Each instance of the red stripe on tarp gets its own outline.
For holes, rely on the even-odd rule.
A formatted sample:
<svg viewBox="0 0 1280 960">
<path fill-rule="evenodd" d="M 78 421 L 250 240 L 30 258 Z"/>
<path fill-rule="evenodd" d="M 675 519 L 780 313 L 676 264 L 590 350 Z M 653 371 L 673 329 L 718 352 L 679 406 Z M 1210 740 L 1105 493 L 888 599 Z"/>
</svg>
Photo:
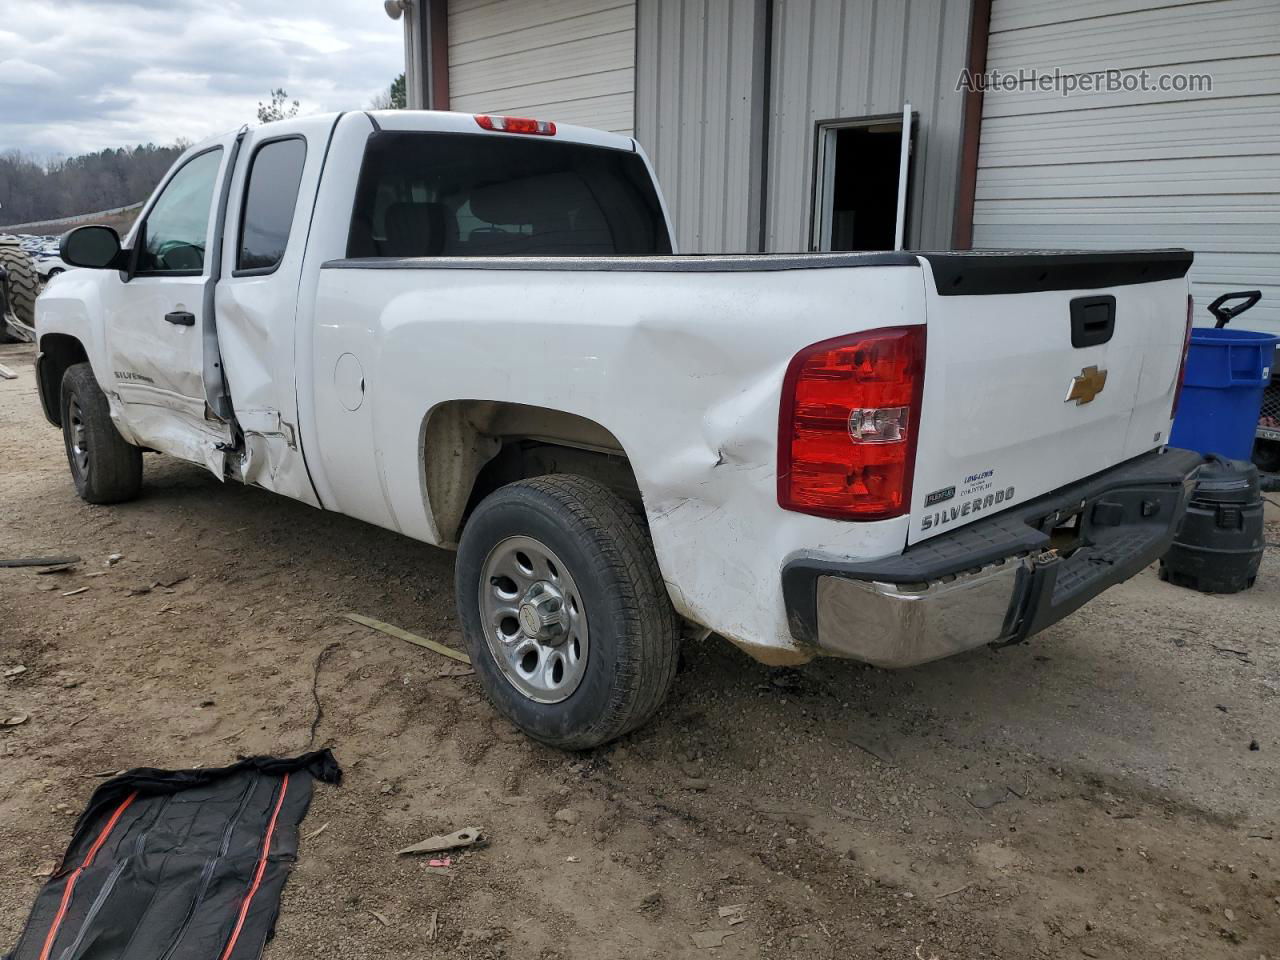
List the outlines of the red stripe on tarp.
<svg viewBox="0 0 1280 960">
<path fill-rule="evenodd" d="M 227 944 L 219 960 L 227 960 L 231 956 L 243 927 L 253 900 L 259 888 L 266 866 L 271 843 L 276 827 L 278 817 L 285 798 L 289 781 L 289 773 L 284 773 L 279 795 L 266 831 L 253 880 L 242 904 L 235 927 Z M 42 955 L 41 960 L 47 960 Z"/>
<path fill-rule="evenodd" d="M 60 904 L 52 925 L 44 941 L 39 960 L 48 960 L 61 925 L 66 916 L 77 880 L 81 873 L 90 866 L 103 845 L 125 811 L 139 794 L 134 790 L 117 808 L 107 822 L 89 850 L 83 863 L 73 871 L 68 878 Z"/>
</svg>

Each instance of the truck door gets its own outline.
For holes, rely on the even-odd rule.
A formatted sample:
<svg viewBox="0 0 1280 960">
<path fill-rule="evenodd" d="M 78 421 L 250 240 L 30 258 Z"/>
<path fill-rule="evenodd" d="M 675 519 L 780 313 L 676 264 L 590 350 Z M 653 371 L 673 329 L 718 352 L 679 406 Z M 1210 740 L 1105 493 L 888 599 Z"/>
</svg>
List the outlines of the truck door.
<svg viewBox="0 0 1280 960">
<path fill-rule="evenodd" d="M 130 428 L 140 443 L 207 466 L 221 479 L 224 474 L 224 448 L 231 440 L 231 427 L 210 408 L 209 397 L 220 393 L 220 382 L 209 383 L 215 394 L 206 389 L 206 381 L 221 379 L 217 367 L 217 343 L 208 309 L 216 260 L 206 253 L 215 249 L 221 189 L 236 139 L 231 136 L 195 152 L 176 165 L 148 205 L 132 234 L 133 266 L 103 288 L 105 343 L 115 390 Z"/>
<path fill-rule="evenodd" d="M 300 279 L 316 193 L 327 145 L 336 121 L 333 117 L 293 119 L 252 129 L 241 143 L 240 158 L 232 178 L 222 269 L 215 300 L 219 344 L 236 421 L 243 435 L 243 453 L 231 461 L 231 472 L 241 480 L 319 506 L 301 450 L 294 355 Z"/>
</svg>

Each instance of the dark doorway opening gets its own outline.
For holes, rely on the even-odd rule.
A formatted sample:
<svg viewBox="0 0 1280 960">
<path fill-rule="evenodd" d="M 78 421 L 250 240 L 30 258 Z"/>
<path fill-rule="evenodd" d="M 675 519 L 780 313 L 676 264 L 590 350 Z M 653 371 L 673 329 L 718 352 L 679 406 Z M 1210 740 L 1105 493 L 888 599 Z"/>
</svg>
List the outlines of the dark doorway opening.
<svg viewBox="0 0 1280 960">
<path fill-rule="evenodd" d="M 902 119 L 878 118 L 874 119 L 837 121 L 819 125 L 812 249 L 823 251 L 882 251 L 896 249 L 901 228 L 905 245 L 907 204 L 900 201 L 899 193 L 910 180 L 904 176 L 903 165 L 909 163 L 910 149 L 904 150 L 903 135 L 904 125 Z"/>
</svg>

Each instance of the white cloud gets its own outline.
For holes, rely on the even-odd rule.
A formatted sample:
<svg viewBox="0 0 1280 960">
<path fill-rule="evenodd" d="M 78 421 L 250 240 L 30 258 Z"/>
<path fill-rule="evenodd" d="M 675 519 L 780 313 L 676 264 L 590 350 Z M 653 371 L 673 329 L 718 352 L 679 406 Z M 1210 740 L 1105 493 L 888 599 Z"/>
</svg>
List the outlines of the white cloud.
<svg viewBox="0 0 1280 960">
<path fill-rule="evenodd" d="M 46 83 L 57 78 L 57 73 L 43 66 L 20 59 L 0 60 L 0 85 L 12 85 L 16 87 Z"/>
<path fill-rule="evenodd" d="M 303 4 L 278 0 L 221 0 L 216 4 L 186 0 L 69 0 L 35 4 L 29 0 L 0 0 L 0 150 L 15 149 L 39 155 L 72 154 L 144 142 L 169 143 L 180 137 L 196 141 L 255 120 L 257 103 L 279 86 L 301 102 L 303 114 L 362 108 L 403 70 L 402 24 L 387 19 L 378 0 L 311 0 Z"/>
</svg>

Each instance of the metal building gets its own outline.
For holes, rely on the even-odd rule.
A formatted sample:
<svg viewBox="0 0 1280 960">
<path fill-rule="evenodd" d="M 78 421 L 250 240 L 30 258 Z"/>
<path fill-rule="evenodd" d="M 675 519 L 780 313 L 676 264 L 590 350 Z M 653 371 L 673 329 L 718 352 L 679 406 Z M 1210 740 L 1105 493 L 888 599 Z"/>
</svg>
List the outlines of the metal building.
<svg viewBox="0 0 1280 960">
<path fill-rule="evenodd" d="M 1227 289 L 1261 288 L 1265 297 L 1248 324 L 1280 330 L 1280 2 L 1273 0 L 721 0 L 391 0 L 405 15 L 410 106 L 530 115 L 635 135 L 654 160 L 685 253 L 891 248 L 899 228 L 908 248 L 1187 246 L 1198 252 L 1191 280 L 1201 305 Z M 1021 86 L 986 90 L 960 80 L 993 73 L 1024 78 Z M 1064 91 L 1063 80 L 1095 75 L 1096 89 Z M 1108 71 L 1123 77 L 1116 90 L 1100 86 Z M 1129 86 L 1145 70 L 1151 87 Z M 1056 73 L 1057 86 L 1037 86 Z"/>
</svg>

